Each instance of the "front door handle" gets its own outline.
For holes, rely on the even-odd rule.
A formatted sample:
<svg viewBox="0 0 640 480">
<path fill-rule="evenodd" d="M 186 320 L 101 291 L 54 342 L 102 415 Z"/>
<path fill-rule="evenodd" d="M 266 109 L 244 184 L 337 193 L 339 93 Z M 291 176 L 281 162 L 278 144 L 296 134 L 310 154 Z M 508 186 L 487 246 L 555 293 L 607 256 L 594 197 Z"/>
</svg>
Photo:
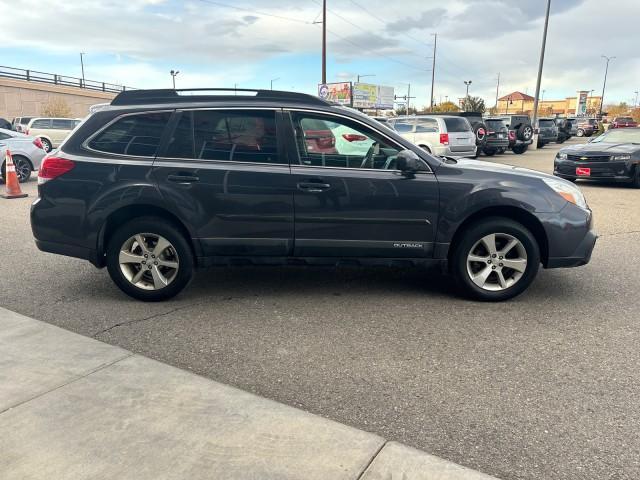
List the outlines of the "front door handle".
<svg viewBox="0 0 640 480">
<path fill-rule="evenodd" d="M 197 182 L 199 181 L 199 177 L 191 175 L 175 174 L 171 174 L 167 176 L 167 180 L 171 182 L 180 183 L 190 183 Z"/>
<path fill-rule="evenodd" d="M 331 185 L 326 183 L 306 182 L 301 182 L 297 184 L 297 188 L 303 192 L 312 193 L 320 193 L 327 190 L 331 188 Z"/>
</svg>

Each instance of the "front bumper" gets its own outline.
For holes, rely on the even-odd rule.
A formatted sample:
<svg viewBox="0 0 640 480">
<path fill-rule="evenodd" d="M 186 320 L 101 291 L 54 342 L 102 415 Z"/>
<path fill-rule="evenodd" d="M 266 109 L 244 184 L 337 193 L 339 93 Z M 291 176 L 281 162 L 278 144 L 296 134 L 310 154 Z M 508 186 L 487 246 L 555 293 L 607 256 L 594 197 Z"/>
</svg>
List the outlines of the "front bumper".
<svg viewBox="0 0 640 480">
<path fill-rule="evenodd" d="M 554 162 L 554 175 L 564 178 L 574 179 L 601 180 L 628 182 L 632 180 L 634 176 L 638 161 L 623 161 L 593 162 L 587 161 L 581 162 L 577 162 L 573 160 L 560 160 L 556 158 Z M 590 175 L 577 175 L 577 168 L 590 168 Z"/>
<path fill-rule="evenodd" d="M 571 256 L 565 257 L 549 257 L 545 268 L 561 268 L 574 267 L 586 265 L 590 261 L 595 244 L 598 237 L 594 230 L 589 230 L 583 239 L 577 247 Z"/>
</svg>

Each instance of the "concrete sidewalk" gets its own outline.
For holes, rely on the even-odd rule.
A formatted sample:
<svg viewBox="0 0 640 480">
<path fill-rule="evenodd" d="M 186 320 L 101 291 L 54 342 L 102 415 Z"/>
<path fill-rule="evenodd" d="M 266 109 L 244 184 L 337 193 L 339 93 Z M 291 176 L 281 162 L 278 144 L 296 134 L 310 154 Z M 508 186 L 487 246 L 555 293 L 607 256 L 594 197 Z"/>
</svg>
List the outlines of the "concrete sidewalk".
<svg viewBox="0 0 640 480">
<path fill-rule="evenodd" d="M 331 480 L 348 479 L 379 480 L 487 480 L 492 478 L 400 444 L 242 391 L 103 343 L 0 308 L 0 476 L 3 480 L 44 479 L 48 480 L 101 478 L 110 479 L 272 479 Z"/>
</svg>

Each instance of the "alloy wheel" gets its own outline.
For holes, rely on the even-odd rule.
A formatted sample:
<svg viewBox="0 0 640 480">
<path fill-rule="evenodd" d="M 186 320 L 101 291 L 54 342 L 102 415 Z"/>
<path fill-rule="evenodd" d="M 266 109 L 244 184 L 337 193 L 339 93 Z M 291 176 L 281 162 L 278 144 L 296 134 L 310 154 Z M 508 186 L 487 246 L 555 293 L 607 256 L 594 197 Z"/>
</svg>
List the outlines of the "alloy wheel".
<svg viewBox="0 0 640 480">
<path fill-rule="evenodd" d="M 176 249 L 167 239 L 159 235 L 150 233 L 139 233 L 126 240 L 120 249 L 118 260 L 121 272 L 129 282 L 139 288 L 146 290 L 158 290 L 167 286 L 176 278 L 179 268 L 179 260 Z"/>
<path fill-rule="evenodd" d="M 19 182 L 21 183 L 27 180 L 30 176 L 31 172 L 31 168 L 27 160 L 16 156 L 13 160 L 17 177 Z"/>
<path fill-rule="evenodd" d="M 522 242 L 512 235 L 501 233 L 495 233 L 484 236 L 474 244 L 467 256 L 467 272 L 472 282 L 480 288 L 490 291 L 503 291 L 515 285 L 522 277 L 527 267 L 527 252 Z"/>
</svg>

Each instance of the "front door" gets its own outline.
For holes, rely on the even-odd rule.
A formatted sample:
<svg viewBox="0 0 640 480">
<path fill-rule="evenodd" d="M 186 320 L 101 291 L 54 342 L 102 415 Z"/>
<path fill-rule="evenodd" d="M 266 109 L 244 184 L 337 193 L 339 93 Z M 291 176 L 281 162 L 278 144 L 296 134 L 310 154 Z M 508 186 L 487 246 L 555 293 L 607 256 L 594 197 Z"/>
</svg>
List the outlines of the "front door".
<svg viewBox="0 0 640 480">
<path fill-rule="evenodd" d="M 407 177 L 395 168 L 396 155 L 404 148 L 383 133 L 383 126 L 378 130 L 358 121 L 334 114 L 302 112 L 291 110 L 291 135 L 296 141 L 289 144 L 293 182 L 296 189 L 294 194 L 295 214 L 295 256 L 319 256 L 348 257 L 361 256 L 390 257 L 432 257 L 438 205 L 438 188 L 436 179 L 425 164 L 425 171 Z M 319 140 L 319 131 L 325 136 Z M 323 149 L 317 148 L 321 140 Z"/>
<path fill-rule="evenodd" d="M 273 109 L 242 110 L 200 109 L 179 111 L 173 121 L 175 128 L 169 142 L 154 163 L 154 174 L 162 195 L 179 217 L 190 224 L 205 256 L 287 256 L 293 252 L 293 198 L 290 172 L 288 162 L 280 144 L 277 124 L 280 113 Z"/>
</svg>

